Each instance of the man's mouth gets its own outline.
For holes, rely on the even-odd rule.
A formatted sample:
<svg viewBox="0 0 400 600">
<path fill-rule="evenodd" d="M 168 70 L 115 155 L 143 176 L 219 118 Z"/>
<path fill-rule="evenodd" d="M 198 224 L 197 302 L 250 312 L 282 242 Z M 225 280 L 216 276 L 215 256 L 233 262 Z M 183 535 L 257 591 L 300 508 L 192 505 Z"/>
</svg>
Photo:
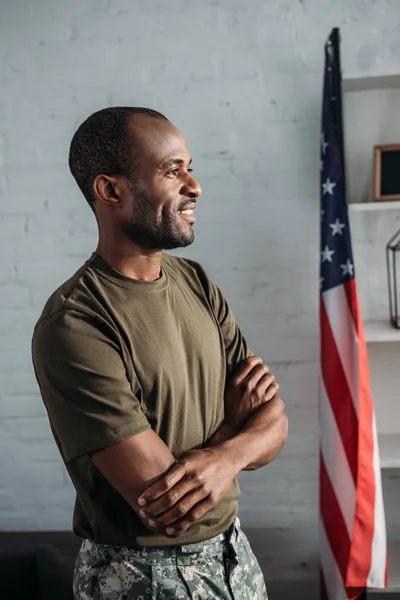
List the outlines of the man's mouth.
<svg viewBox="0 0 400 600">
<path fill-rule="evenodd" d="M 196 219 L 195 215 L 194 214 L 194 208 L 189 208 L 185 209 L 178 211 L 178 213 L 181 217 L 183 219 L 191 223 L 193 223 Z"/>
</svg>

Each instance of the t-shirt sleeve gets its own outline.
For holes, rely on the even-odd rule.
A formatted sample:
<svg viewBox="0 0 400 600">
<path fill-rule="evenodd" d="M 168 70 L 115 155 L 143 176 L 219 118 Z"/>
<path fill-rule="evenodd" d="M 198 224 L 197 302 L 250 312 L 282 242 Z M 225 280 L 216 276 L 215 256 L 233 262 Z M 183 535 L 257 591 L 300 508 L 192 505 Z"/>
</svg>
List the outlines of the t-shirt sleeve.
<svg viewBox="0 0 400 600">
<path fill-rule="evenodd" d="M 205 291 L 212 309 L 220 327 L 224 341 L 226 358 L 227 378 L 231 374 L 240 363 L 246 358 L 255 354 L 250 350 L 244 337 L 236 320 L 232 310 L 220 289 L 205 272 L 201 266 L 193 261 L 192 264 L 196 265 L 197 270 L 200 280 Z"/>
<path fill-rule="evenodd" d="M 214 303 L 215 311 L 223 336 L 225 346 L 227 373 L 228 377 L 237 366 L 246 358 L 255 354 L 249 348 L 236 320 L 233 312 L 218 286 L 212 282 L 214 289 Z"/>
<path fill-rule="evenodd" d="M 127 438 L 149 429 L 150 425 L 141 408 L 140 402 L 127 377 L 118 335 L 110 325 L 99 319 L 78 311 L 65 309 L 39 322 L 35 329 L 32 342 L 32 355 L 35 373 L 49 417 L 51 427 L 66 461 L 101 450 Z"/>
</svg>

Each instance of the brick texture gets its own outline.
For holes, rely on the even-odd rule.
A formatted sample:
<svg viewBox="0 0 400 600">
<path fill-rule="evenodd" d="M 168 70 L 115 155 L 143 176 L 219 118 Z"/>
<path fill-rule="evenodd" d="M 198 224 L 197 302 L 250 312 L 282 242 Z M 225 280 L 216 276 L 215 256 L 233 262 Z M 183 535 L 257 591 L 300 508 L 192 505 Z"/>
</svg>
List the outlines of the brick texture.
<svg viewBox="0 0 400 600">
<path fill-rule="evenodd" d="M 96 109 L 115 104 L 145 105 L 163 111 L 185 133 L 204 195 L 199 202 L 196 243 L 178 254 L 199 260 L 225 292 L 252 348 L 272 365 L 287 403 L 291 436 L 279 459 L 259 472 L 242 475 L 241 513 L 243 524 L 267 531 L 262 561 L 268 576 L 278 578 L 314 574 L 317 531 L 318 217 L 318 156 L 323 44 L 332 26 L 340 26 L 342 35 L 342 63 L 345 76 L 374 75 L 398 71 L 400 52 L 398 33 L 400 6 L 397 0 L 278 0 L 269 3 L 262 0 L 169 0 L 72 0 L 65 2 L 27 0 L 1 3 L 0 36 L 1 90 L 0 111 L 0 413 L 0 529 L 70 529 L 74 496 L 50 433 L 31 367 L 30 344 L 32 329 L 49 294 L 82 264 L 98 242 L 93 217 L 67 169 L 68 143 L 78 124 Z M 286 540 L 284 548 L 268 547 L 268 531 L 276 533 L 270 538 Z"/>
</svg>

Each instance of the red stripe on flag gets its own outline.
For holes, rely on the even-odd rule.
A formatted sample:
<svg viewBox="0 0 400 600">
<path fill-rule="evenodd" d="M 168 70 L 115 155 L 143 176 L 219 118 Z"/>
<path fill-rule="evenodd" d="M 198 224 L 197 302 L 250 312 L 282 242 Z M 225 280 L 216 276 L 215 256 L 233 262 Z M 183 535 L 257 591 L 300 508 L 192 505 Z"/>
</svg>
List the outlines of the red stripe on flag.
<svg viewBox="0 0 400 600">
<path fill-rule="evenodd" d="M 364 587 L 362 588 L 349 588 L 346 590 L 347 596 L 349 600 L 357 600 L 363 598 L 363 600 L 366 600 L 366 596 L 364 594 L 365 590 Z"/>
<path fill-rule="evenodd" d="M 339 570 L 342 576 L 343 582 L 345 582 L 348 561 L 350 550 L 350 541 L 344 519 L 333 488 L 327 472 L 325 466 L 322 455 L 320 455 L 320 511 L 327 538 Z"/>
<path fill-rule="evenodd" d="M 359 445 L 357 491 L 357 496 L 352 544 L 349 562 L 347 581 L 348 585 L 356 587 L 366 583 L 371 566 L 372 556 L 372 545 L 375 521 L 375 474 L 373 466 L 373 403 L 370 388 L 369 368 L 367 350 L 363 332 L 363 328 L 355 280 L 344 284 L 345 293 L 355 319 L 355 325 L 359 335 Z"/>
<path fill-rule="evenodd" d="M 331 328 L 323 299 L 320 303 L 321 350 L 321 368 L 327 394 L 338 428 L 353 477 L 355 483 L 357 479 L 357 459 L 358 437 L 358 421 L 353 402 L 336 344 Z"/>
<path fill-rule="evenodd" d="M 353 320 L 354 326 L 359 334 L 359 324 L 361 320 L 360 306 L 359 305 L 357 292 L 356 281 L 357 280 L 353 279 L 343 284 L 343 289 L 345 293 L 349 307 Z"/>
</svg>

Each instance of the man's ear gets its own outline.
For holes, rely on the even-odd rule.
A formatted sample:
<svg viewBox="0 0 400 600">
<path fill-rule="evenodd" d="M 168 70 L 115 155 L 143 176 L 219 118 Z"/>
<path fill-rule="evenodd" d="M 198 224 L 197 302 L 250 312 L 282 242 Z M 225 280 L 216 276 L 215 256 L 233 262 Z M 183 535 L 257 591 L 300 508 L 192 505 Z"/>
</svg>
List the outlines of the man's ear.
<svg viewBox="0 0 400 600">
<path fill-rule="evenodd" d="M 120 191 L 120 183 L 117 177 L 105 175 L 98 175 L 95 179 L 93 183 L 93 188 L 94 194 L 97 200 L 104 202 L 108 204 L 115 205 L 120 203 L 122 199 Z"/>
</svg>

